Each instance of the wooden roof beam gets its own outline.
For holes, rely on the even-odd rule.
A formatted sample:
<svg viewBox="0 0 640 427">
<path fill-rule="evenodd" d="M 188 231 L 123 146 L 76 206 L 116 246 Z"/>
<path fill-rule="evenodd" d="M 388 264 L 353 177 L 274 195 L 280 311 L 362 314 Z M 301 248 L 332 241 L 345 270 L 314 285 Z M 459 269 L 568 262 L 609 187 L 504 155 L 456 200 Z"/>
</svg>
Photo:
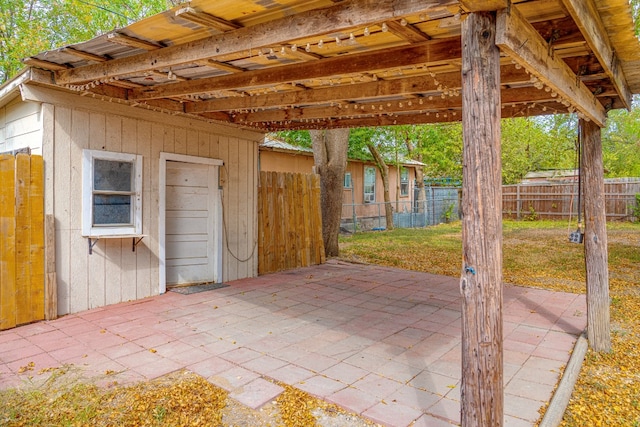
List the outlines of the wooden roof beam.
<svg viewBox="0 0 640 427">
<path fill-rule="evenodd" d="M 191 7 L 187 6 L 177 10 L 175 16 L 206 28 L 212 28 L 221 32 L 224 32 L 240 28 L 240 26 L 236 24 L 207 13 L 201 12 Z"/>
<path fill-rule="evenodd" d="M 23 63 L 34 67 L 42 68 L 53 71 L 66 70 L 70 68 L 67 64 L 59 64 L 52 62 L 38 59 L 34 57 L 30 57 L 22 60 Z"/>
<path fill-rule="evenodd" d="M 93 64 L 61 72 L 56 75 L 56 82 L 61 85 L 74 84 L 102 79 L 106 76 L 113 77 L 135 74 L 154 69 L 160 69 L 183 64 L 263 47 L 289 43 L 296 40 L 349 30 L 386 21 L 390 19 L 427 12 L 431 9 L 459 4 L 457 0 L 348 0 L 323 9 L 316 9 L 289 16 L 193 41 L 131 56 L 112 60 L 101 64 Z"/>
<path fill-rule="evenodd" d="M 162 46 L 148 41 L 126 35 L 121 33 L 114 32 L 107 35 L 107 41 L 129 47 L 140 49 L 147 51 L 153 51 L 161 48 Z"/>
<path fill-rule="evenodd" d="M 216 90 L 244 88 L 260 86 L 266 86 L 292 82 L 365 72 L 378 69 L 395 68 L 424 64 L 426 62 L 433 64 L 450 61 L 451 57 L 460 57 L 460 40 L 455 38 L 428 41 L 418 44 L 386 49 L 382 56 L 379 50 L 328 58 L 323 60 L 292 64 L 287 66 L 253 70 L 237 74 L 198 79 L 184 82 L 165 84 L 142 88 L 134 89 L 130 95 L 129 99 L 149 99 L 215 92 Z"/>
<path fill-rule="evenodd" d="M 469 12 L 495 11 L 507 8 L 510 6 L 511 0 L 459 0 L 465 10 Z"/>
<path fill-rule="evenodd" d="M 333 118 L 321 120 L 289 120 L 281 122 L 260 122 L 244 125 L 271 132 L 282 130 L 296 130 L 342 128 L 370 127 L 415 124 L 416 125 L 435 123 L 455 122 L 461 120 L 461 110 L 450 109 L 437 112 L 418 112 L 409 114 L 369 117 L 347 118 Z M 548 103 L 506 105 L 501 108 L 501 118 L 522 117 L 567 113 L 565 107 L 554 102 Z"/>
<path fill-rule="evenodd" d="M 599 14 L 592 0 L 562 0 L 562 2 L 580 29 L 587 43 L 613 83 L 623 103 L 627 109 L 631 109 L 632 98 L 631 93 L 622 70 L 621 64 L 615 53 Z"/>
<path fill-rule="evenodd" d="M 433 111 L 440 110 L 460 110 L 462 106 L 461 96 L 454 97 L 446 96 L 444 99 L 438 96 L 430 100 L 424 98 L 405 100 L 382 101 L 356 104 L 342 104 L 337 106 L 283 109 L 273 109 L 249 113 L 232 114 L 232 121 L 239 124 L 262 122 L 273 122 L 293 120 L 306 120 L 321 119 L 329 117 L 367 116 L 372 115 L 376 116 L 400 113 Z M 501 89 L 501 96 L 503 104 L 540 103 L 554 102 L 556 100 L 550 93 L 531 87 L 528 88 Z"/>
<path fill-rule="evenodd" d="M 101 63 L 107 61 L 109 58 L 99 55 L 94 54 L 76 49 L 72 47 L 64 47 L 58 50 L 62 51 L 61 52 L 69 54 L 85 60 Z"/>
<path fill-rule="evenodd" d="M 186 109 L 187 113 L 199 113 L 215 111 L 236 110 L 247 110 L 271 107 L 281 107 L 297 105 L 307 105 L 347 100 L 353 101 L 397 95 L 406 95 L 418 93 L 436 92 L 439 85 L 449 89 L 461 89 L 461 79 L 460 72 L 440 73 L 434 78 L 427 75 L 409 77 L 400 79 L 384 80 L 346 85 L 326 87 L 309 90 L 294 92 L 273 93 L 262 95 L 239 97 L 228 99 L 217 99 L 187 104 Z M 513 65 L 506 65 L 501 68 L 501 80 L 503 84 L 529 84 L 530 77 L 523 68 L 518 69 Z M 437 78 L 438 84 L 434 83 Z"/>
<path fill-rule="evenodd" d="M 547 43 L 532 26 L 522 16 L 515 7 L 509 10 L 497 11 L 497 24 L 496 45 L 505 53 L 539 79 L 543 83 L 569 102 L 580 112 L 600 126 L 604 126 L 606 113 L 602 105 L 563 60 L 551 54 Z"/>
<path fill-rule="evenodd" d="M 389 31 L 398 37 L 403 39 L 411 43 L 417 43 L 429 40 L 432 38 L 426 34 L 425 34 L 404 20 L 398 21 L 395 20 L 391 21 L 386 22 Z"/>
</svg>

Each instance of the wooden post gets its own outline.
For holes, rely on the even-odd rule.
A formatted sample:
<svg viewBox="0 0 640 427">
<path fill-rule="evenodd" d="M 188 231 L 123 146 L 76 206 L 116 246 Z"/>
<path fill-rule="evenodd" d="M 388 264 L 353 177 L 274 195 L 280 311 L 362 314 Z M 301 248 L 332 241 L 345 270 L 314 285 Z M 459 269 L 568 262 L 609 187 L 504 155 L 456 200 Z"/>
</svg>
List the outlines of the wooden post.
<svg viewBox="0 0 640 427">
<path fill-rule="evenodd" d="M 597 124 L 580 119 L 581 140 L 583 144 L 582 163 L 582 171 L 584 179 L 585 231 L 584 237 L 587 293 L 587 334 L 590 347 L 596 351 L 607 352 L 611 350 L 608 265 L 607 238 L 604 192 L 604 175 L 602 155 L 601 130 Z"/>
<path fill-rule="evenodd" d="M 472 427 L 502 427 L 504 402 L 503 391 L 502 265 L 502 208 L 500 126 L 500 60 L 499 51 L 495 44 L 496 26 L 496 15 L 492 12 L 470 13 L 462 25 L 462 97 L 463 151 L 463 183 L 462 226 L 463 258 L 462 275 L 460 285 L 463 303 L 462 310 L 462 365 L 461 418 L 462 426 Z"/>
</svg>

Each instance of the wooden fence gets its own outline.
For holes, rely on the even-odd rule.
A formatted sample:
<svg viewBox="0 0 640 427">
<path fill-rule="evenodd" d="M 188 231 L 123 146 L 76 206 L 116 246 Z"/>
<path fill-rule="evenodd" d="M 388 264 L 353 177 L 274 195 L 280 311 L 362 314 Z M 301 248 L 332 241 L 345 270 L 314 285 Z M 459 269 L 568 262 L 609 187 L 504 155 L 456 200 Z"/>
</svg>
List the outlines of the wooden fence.
<svg viewBox="0 0 640 427">
<path fill-rule="evenodd" d="M 503 186 L 503 216 L 510 218 L 566 219 L 577 216 L 578 190 L 578 183 L 564 183 L 560 184 L 548 184 L 536 185 L 524 184 Z M 620 182 L 605 182 L 605 207 L 607 220 L 633 220 L 634 210 L 636 206 L 636 194 L 640 194 L 640 179 Z M 584 210 L 584 198 L 582 198 L 582 205 Z"/>
<path fill-rule="evenodd" d="M 22 154 L 16 156 L 0 155 L 0 330 L 35 321 L 44 319 L 45 315 L 44 198 L 43 194 L 44 182 L 44 164 L 41 156 Z"/>
<path fill-rule="evenodd" d="M 320 200 L 320 176 L 313 174 L 308 175 L 287 173 L 260 172 L 258 211 L 259 230 L 258 251 L 259 255 L 258 272 L 262 274 L 324 263 L 325 257 L 322 235 Z"/>
</svg>

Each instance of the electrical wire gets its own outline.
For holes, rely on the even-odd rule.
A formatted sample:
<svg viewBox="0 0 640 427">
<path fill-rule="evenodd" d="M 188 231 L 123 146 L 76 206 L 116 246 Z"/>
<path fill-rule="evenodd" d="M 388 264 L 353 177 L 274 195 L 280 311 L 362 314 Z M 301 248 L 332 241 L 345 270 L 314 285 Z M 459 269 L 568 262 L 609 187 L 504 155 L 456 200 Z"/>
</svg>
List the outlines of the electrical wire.
<svg viewBox="0 0 640 427">
<path fill-rule="evenodd" d="M 256 248 L 258 245 L 257 237 L 257 233 L 254 233 L 256 237 L 253 244 L 252 250 L 250 254 L 247 258 L 242 259 L 234 253 L 230 248 L 229 244 L 228 231 L 228 227 L 226 221 L 225 211 L 224 206 L 224 199 L 225 198 L 221 197 L 222 211 L 222 216 L 224 237 L 226 248 L 229 254 L 236 260 L 243 263 L 251 260 L 254 256 Z M 224 170 L 227 177 L 229 176 L 229 174 L 225 164 L 221 165 Z"/>
</svg>

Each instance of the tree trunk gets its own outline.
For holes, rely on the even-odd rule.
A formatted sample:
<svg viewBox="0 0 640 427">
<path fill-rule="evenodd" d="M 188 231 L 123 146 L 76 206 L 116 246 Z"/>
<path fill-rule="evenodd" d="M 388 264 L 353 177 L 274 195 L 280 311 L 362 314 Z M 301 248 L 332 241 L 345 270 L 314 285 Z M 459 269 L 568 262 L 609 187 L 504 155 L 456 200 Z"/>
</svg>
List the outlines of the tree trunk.
<svg viewBox="0 0 640 427">
<path fill-rule="evenodd" d="M 349 134 L 349 129 L 333 129 L 329 130 L 310 130 L 314 155 L 315 170 L 320 176 L 322 220 L 322 230 L 326 257 L 339 256 L 339 251 L 338 239 L 340 228 L 343 199 L 344 174 L 346 169 Z"/>
<path fill-rule="evenodd" d="M 610 322 L 610 308 L 606 218 L 604 198 L 604 175 L 602 155 L 601 130 L 595 123 L 580 119 L 580 125 L 581 139 L 583 143 L 582 164 L 582 171 L 584 179 L 585 221 L 585 234 L 584 238 L 587 294 L 587 332 L 589 344 L 592 349 L 599 352 L 607 352 L 611 350 Z"/>
<path fill-rule="evenodd" d="M 502 265 L 502 210 L 501 177 L 500 116 L 500 60 L 499 49 L 495 46 L 496 16 L 493 12 L 470 13 L 462 25 L 462 79 L 463 175 L 462 225 L 463 261 L 460 286 L 462 297 L 462 362 L 461 421 L 463 427 L 499 427 L 503 425 L 504 396 L 503 392 Z"/>
<path fill-rule="evenodd" d="M 383 189 L 385 208 L 386 230 L 393 230 L 393 209 L 390 198 L 389 185 L 389 169 L 382 156 L 377 149 L 372 143 L 367 143 L 367 147 L 374 158 L 377 167 L 381 174 L 383 183 Z"/>
</svg>

